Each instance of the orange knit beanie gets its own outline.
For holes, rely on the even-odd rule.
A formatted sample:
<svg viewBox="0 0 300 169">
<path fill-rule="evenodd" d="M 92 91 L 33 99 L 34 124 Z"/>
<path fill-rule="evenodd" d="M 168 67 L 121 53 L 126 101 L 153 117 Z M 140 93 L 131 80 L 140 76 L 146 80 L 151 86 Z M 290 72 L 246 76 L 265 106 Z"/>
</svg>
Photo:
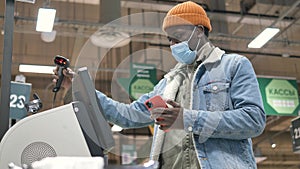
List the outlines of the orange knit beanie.
<svg viewBox="0 0 300 169">
<path fill-rule="evenodd" d="M 191 1 L 187 1 L 187 2 L 182 3 L 175 6 L 171 9 L 169 11 L 164 19 L 162 27 L 164 31 L 167 27 L 178 25 L 185 25 L 189 24 L 196 25 L 202 25 L 207 28 L 208 28 L 209 32 L 212 30 L 211 24 L 210 23 L 210 19 L 208 18 L 206 13 L 204 9 L 199 5 Z"/>
</svg>

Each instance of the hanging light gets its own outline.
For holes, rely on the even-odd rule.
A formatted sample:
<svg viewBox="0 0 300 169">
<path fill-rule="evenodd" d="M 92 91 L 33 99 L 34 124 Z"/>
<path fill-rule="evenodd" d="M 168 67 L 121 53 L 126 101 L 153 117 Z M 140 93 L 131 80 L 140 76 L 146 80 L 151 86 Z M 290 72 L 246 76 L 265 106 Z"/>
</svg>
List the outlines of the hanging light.
<svg viewBox="0 0 300 169">
<path fill-rule="evenodd" d="M 271 144 L 271 148 L 275 149 L 277 147 L 276 143 L 272 142 Z"/>
<path fill-rule="evenodd" d="M 30 3 L 35 3 L 35 0 L 16 0 L 16 1 Z"/>
<path fill-rule="evenodd" d="M 123 128 L 117 125 L 113 125 L 111 129 L 112 132 L 119 132 L 123 130 Z"/>
<path fill-rule="evenodd" d="M 269 138 L 269 143 L 272 149 L 274 149 L 278 146 L 277 145 L 273 140 L 272 138 Z"/>
<path fill-rule="evenodd" d="M 56 9 L 46 8 L 39 8 L 38 12 L 36 28 L 36 31 L 41 32 L 52 32 L 55 18 L 56 13 Z"/>
<path fill-rule="evenodd" d="M 262 32 L 253 40 L 248 44 L 248 48 L 260 48 L 265 45 L 268 41 L 276 35 L 280 30 L 279 28 L 267 28 Z"/>
<path fill-rule="evenodd" d="M 19 72 L 37 73 L 46 74 L 53 74 L 53 70 L 55 69 L 55 66 L 38 65 L 32 65 L 24 64 L 20 64 L 19 67 Z"/>
<path fill-rule="evenodd" d="M 45 42 L 49 43 L 54 41 L 56 37 L 56 31 L 54 30 L 50 32 L 42 32 L 41 35 L 41 39 Z"/>
<path fill-rule="evenodd" d="M 261 151 L 259 147 L 255 147 L 254 150 L 254 154 L 256 163 L 259 163 L 267 159 L 267 157 L 262 155 Z"/>
</svg>

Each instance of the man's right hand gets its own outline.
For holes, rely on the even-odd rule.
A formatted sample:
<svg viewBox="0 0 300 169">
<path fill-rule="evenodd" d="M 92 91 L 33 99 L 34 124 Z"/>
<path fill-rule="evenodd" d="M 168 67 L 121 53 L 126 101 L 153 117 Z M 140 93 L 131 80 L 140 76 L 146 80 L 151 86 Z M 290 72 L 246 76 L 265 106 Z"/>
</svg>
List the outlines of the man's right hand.
<svg viewBox="0 0 300 169">
<path fill-rule="evenodd" d="M 72 78 L 74 77 L 75 73 L 76 72 L 74 72 L 69 68 L 65 69 L 63 69 L 63 72 L 64 76 L 65 76 L 61 85 L 61 87 L 65 88 L 67 90 L 71 87 L 72 83 Z M 52 71 L 54 72 L 53 79 L 53 83 L 56 83 L 59 78 L 58 73 L 59 68 L 58 66 Z"/>
</svg>

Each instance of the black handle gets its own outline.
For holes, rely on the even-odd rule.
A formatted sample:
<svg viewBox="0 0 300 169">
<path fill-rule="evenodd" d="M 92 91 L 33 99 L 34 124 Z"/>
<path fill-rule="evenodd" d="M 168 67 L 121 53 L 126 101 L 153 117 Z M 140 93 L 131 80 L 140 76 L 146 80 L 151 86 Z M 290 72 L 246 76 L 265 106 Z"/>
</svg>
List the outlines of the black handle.
<svg viewBox="0 0 300 169">
<path fill-rule="evenodd" d="M 60 89 L 60 87 L 62 83 L 64 77 L 63 70 L 64 68 L 63 67 L 59 67 L 58 74 L 59 78 L 56 83 L 56 85 L 53 89 L 52 91 L 54 92 L 58 92 Z"/>
<path fill-rule="evenodd" d="M 56 85 L 53 89 L 52 91 L 54 92 L 58 92 L 60 89 L 62 82 L 64 78 L 63 69 L 65 69 L 69 67 L 70 63 L 68 59 L 62 56 L 58 55 L 54 58 L 54 63 L 59 67 L 58 74 L 59 78 L 56 83 Z"/>
</svg>

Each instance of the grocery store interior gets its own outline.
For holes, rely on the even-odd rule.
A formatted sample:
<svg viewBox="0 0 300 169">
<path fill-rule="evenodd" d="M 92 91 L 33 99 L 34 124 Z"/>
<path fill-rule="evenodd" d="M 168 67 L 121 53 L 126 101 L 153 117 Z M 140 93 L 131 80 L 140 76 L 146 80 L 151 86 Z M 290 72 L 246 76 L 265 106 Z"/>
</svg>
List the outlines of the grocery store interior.
<svg viewBox="0 0 300 169">
<path fill-rule="evenodd" d="M 33 93 L 38 95 L 43 104 L 42 108 L 36 114 L 64 104 L 63 98 L 66 92 L 63 88 L 58 92 L 55 101 L 53 101 L 54 94 L 52 90 L 55 85 L 52 81 L 52 73 L 34 73 L 21 70 L 21 65 L 37 65 L 55 67 L 54 57 L 59 55 L 69 59 L 71 69 L 76 70 L 82 66 L 87 66 L 95 83 L 95 88 L 116 100 L 129 104 L 133 99 L 128 93 L 120 79 L 130 79 L 130 63 L 135 63 L 143 65 L 155 65 L 157 79 L 161 78 L 163 74 L 172 68 L 176 62 L 171 55 L 168 40 L 161 28 L 162 21 L 168 10 L 183 0 L 29 0 L 0 0 L 0 6 L 0 59 L 1 79 L 8 71 L 4 70 L 5 63 L 4 56 L 11 53 L 11 77 L 11 81 L 21 78 L 31 85 L 30 100 L 34 100 Z M 208 16 L 211 20 L 213 30 L 209 35 L 209 39 L 213 44 L 229 53 L 237 53 L 245 56 L 251 61 L 257 77 L 284 79 L 296 83 L 297 99 L 299 95 L 300 78 L 300 0 L 193 0 L 206 10 Z M 296 100 L 296 113 L 290 114 L 268 114 L 265 130 L 260 136 L 253 138 L 253 150 L 257 158 L 258 169 L 300 169 L 300 150 L 294 152 L 291 124 L 299 115 L 299 100 Z M 128 165 L 142 163 L 149 149 L 152 132 L 150 127 L 136 129 L 122 129 L 114 133 L 115 146 L 113 151 L 118 153 L 110 153 L 107 161 L 111 164 L 124 164 Z M 38 12 L 40 8 L 51 9 L 56 9 L 52 32 L 36 31 Z M 279 32 L 261 47 L 253 48 L 247 45 L 266 28 L 279 28 Z M 122 150 L 127 151 L 128 159 L 122 158 Z M 13 8 L 7 6 L 13 2 Z M 7 27 L 9 23 L 13 27 Z M 113 42 L 117 38 L 118 43 Z M 12 123 L 18 123 L 18 119 Z"/>
</svg>

